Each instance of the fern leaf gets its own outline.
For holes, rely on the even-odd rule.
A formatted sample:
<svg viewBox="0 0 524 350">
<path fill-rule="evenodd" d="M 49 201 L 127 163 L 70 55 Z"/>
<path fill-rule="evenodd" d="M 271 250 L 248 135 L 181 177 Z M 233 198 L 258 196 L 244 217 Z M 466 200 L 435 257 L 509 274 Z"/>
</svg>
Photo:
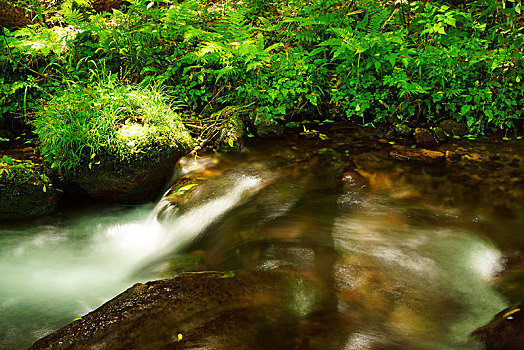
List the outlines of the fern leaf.
<svg viewBox="0 0 524 350">
<path fill-rule="evenodd" d="M 66 22 L 73 25 L 78 26 L 85 22 L 85 17 L 83 13 L 76 9 L 71 9 L 67 8 L 60 11 L 58 12 L 63 15 Z"/>
</svg>

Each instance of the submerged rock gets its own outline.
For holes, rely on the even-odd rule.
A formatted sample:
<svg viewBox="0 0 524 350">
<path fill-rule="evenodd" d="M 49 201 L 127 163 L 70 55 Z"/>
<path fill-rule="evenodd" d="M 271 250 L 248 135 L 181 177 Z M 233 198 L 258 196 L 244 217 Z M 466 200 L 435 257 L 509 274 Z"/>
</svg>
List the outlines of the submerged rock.
<svg viewBox="0 0 524 350">
<path fill-rule="evenodd" d="M 16 163 L 8 164 L 0 161 L 0 220 L 5 219 L 20 219 L 40 216 L 54 212 L 60 196 L 60 192 L 52 186 L 49 178 L 42 172 L 41 167 L 31 162 L 25 162 L 17 161 Z"/>
<path fill-rule="evenodd" d="M 445 159 L 445 155 L 443 152 L 424 149 L 398 149 L 390 152 L 390 157 L 403 160 L 429 161 L 430 162 Z"/>
<path fill-rule="evenodd" d="M 505 309 L 499 313 L 486 325 L 476 330 L 471 335 L 485 344 L 487 350 L 519 350 L 524 349 L 524 304 L 522 303 L 515 307 Z"/>
<path fill-rule="evenodd" d="M 315 290 L 315 281 L 293 272 L 262 272 L 236 271 L 224 272 L 185 273 L 169 279 L 145 283 L 138 283 L 99 308 L 33 344 L 30 349 L 165 349 L 170 348 L 231 349 L 266 349 L 276 346 L 290 348 L 314 348 L 333 349 L 341 347 L 347 334 L 342 328 L 350 328 L 334 314 L 326 319 L 325 314 L 312 315 L 307 319 L 303 319 L 295 307 L 305 301 L 296 299 L 295 288 L 309 285 Z"/>
</svg>

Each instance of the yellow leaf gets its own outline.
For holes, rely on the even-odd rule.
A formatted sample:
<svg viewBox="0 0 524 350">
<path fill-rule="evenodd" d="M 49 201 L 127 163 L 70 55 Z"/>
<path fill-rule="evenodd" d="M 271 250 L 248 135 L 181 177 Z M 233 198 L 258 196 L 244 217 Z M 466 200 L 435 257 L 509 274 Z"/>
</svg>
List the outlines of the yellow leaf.
<svg viewBox="0 0 524 350">
<path fill-rule="evenodd" d="M 195 186 L 197 186 L 197 184 L 189 184 L 187 185 L 186 185 L 178 189 L 177 192 L 186 192 L 188 191 Z"/>
<path fill-rule="evenodd" d="M 181 341 L 183 337 L 182 334 L 178 334 L 177 339 L 178 337 L 178 341 Z"/>
<path fill-rule="evenodd" d="M 517 76 L 516 78 L 516 82 L 519 83 L 521 81 L 520 76 Z"/>
</svg>

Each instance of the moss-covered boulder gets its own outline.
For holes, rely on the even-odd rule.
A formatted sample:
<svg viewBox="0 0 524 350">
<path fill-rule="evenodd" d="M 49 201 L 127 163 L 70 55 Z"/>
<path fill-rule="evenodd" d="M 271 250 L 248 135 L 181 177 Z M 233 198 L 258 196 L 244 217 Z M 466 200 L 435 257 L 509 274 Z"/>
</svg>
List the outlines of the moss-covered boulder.
<svg viewBox="0 0 524 350">
<path fill-rule="evenodd" d="M 42 171 L 42 167 L 29 161 L 21 161 L 5 157 L 0 160 L 0 220 L 6 220 L 28 218 L 52 213 L 55 209 L 60 196 L 60 192 L 54 188 L 49 179 Z"/>
<path fill-rule="evenodd" d="M 107 201 L 112 201 L 131 204 L 151 201 L 156 199 L 165 185 L 173 175 L 175 165 L 178 158 L 185 154 L 184 152 L 171 151 L 167 150 L 164 154 L 160 154 L 155 157 L 139 159 L 128 162 L 120 162 L 112 160 L 102 160 L 100 164 L 68 176 L 68 180 L 78 185 L 91 197 Z"/>
<path fill-rule="evenodd" d="M 111 85 L 105 86 L 95 86 L 79 87 L 66 92 L 50 102 L 37 118 L 34 123 L 41 142 L 43 158 L 53 166 L 59 169 L 65 181 L 77 184 L 94 198 L 125 203 L 137 203 L 153 200 L 172 175 L 177 159 L 189 152 L 194 146 L 194 141 L 183 124 L 180 116 L 175 112 L 166 96 L 158 89 Z"/>
</svg>

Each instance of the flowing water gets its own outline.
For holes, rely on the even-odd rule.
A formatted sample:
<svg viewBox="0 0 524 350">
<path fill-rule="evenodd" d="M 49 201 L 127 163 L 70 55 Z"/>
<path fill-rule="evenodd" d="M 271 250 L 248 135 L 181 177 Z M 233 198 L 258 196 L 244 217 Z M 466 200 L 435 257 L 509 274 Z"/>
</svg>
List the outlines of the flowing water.
<svg viewBox="0 0 524 350">
<path fill-rule="evenodd" d="M 499 194 L 488 186 L 465 184 L 450 176 L 442 163 L 432 164 L 393 161 L 388 156 L 389 145 L 383 145 L 364 135 L 349 140 L 345 129 L 328 141 L 304 139 L 295 136 L 267 145 L 250 145 L 245 152 L 186 159 L 182 163 L 182 178 L 189 179 L 184 190 L 194 190 L 189 197 L 176 203 L 169 194 L 155 204 L 137 206 L 77 205 L 54 216 L 29 222 L 4 225 L 0 228 L 0 349 L 20 349 L 99 306 L 135 283 L 169 276 L 181 271 L 294 269 L 316 276 L 322 292 L 299 283 L 294 288 L 293 312 L 304 318 L 322 308 L 350 316 L 354 326 L 342 335 L 345 349 L 476 349 L 480 347 L 469 339 L 468 334 L 516 299 L 512 291 L 520 291 L 524 281 L 513 281 L 509 289 L 497 288 L 504 273 L 520 264 L 524 245 L 524 220 L 517 214 L 523 203 L 501 204 Z M 514 190 L 521 191 L 517 181 Z"/>
</svg>

